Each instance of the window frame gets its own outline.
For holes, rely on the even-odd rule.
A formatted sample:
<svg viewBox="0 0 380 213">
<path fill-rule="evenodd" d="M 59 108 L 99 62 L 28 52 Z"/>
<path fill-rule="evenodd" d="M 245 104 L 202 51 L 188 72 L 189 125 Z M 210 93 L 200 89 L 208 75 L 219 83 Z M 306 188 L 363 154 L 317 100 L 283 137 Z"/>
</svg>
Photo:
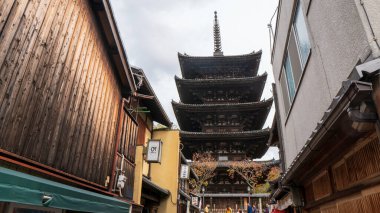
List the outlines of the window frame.
<svg viewBox="0 0 380 213">
<path fill-rule="evenodd" d="M 294 99 L 295 98 L 297 89 L 292 66 L 292 63 L 290 59 L 288 51 L 287 52 L 284 62 L 283 66 L 283 70 L 285 75 L 285 81 L 287 85 L 287 89 L 289 102 L 290 104 L 293 103 Z M 293 94 L 291 94 L 290 90 L 290 86 L 291 86 L 289 82 L 289 78 L 287 77 L 291 77 L 292 78 L 293 86 Z M 289 66 L 290 70 L 287 71 L 286 64 L 288 60 L 289 62 Z M 292 76 L 287 76 L 290 75 Z"/>
<path fill-rule="evenodd" d="M 294 103 L 298 93 L 304 74 L 309 62 L 310 57 L 312 53 L 312 42 L 310 34 L 310 30 L 309 30 L 305 13 L 302 7 L 302 1 L 298 0 L 295 4 L 292 15 L 291 22 L 287 36 L 286 44 L 286 48 L 284 50 L 283 58 L 281 66 L 281 70 L 278 81 L 279 80 L 280 85 L 281 81 L 282 75 L 284 75 L 286 86 L 285 84 L 286 91 L 282 92 L 282 96 L 283 102 L 287 101 L 287 103 L 284 103 L 285 109 L 285 126 L 288 120 L 288 119 L 293 107 L 293 103 Z M 300 49 L 298 34 L 296 30 L 295 23 L 297 15 L 299 11 L 303 15 L 303 19 L 308 38 L 309 50 L 305 58 L 304 64 L 303 65 Z M 297 52 L 297 56 L 300 63 L 300 73 L 298 81 L 294 78 L 294 69 L 292 59 L 289 55 L 289 45 L 292 32 L 296 46 Z M 289 90 L 287 77 L 285 71 L 285 63 L 287 57 L 289 57 L 291 65 L 292 70 L 292 74 L 295 86 L 295 90 L 293 99 L 291 101 Z M 284 88 L 281 86 L 281 91 Z M 286 92 L 286 94 L 283 93 Z"/>
<path fill-rule="evenodd" d="M 293 29 L 295 37 L 296 44 L 298 52 L 298 56 L 301 63 L 301 72 L 303 73 L 307 65 L 311 52 L 311 42 L 308 28 L 306 22 L 306 18 L 305 14 L 303 10 L 301 1 L 298 1 L 296 7 L 294 15 L 292 20 L 292 24 L 291 26 Z M 300 41 L 299 35 L 299 31 L 297 29 L 296 20 L 297 22 L 297 17 L 299 17 L 299 15 L 302 15 L 303 23 L 306 31 L 308 43 L 308 50 L 306 56 L 305 54 L 305 58 L 302 57 Z"/>
</svg>

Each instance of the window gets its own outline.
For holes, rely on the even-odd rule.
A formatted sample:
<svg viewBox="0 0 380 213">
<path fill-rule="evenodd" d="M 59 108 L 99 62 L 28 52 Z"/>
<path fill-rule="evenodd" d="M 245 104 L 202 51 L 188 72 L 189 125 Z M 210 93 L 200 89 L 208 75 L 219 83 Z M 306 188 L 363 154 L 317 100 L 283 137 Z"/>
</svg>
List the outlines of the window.
<svg viewBox="0 0 380 213">
<path fill-rule="evenodd" d="M 287 54 L 284 66 L 284 70 L 286 77 L 287 87 L 289 95 L 290 102 L 292 102 L 294 98 L 296 89 L 295 86 L 293 74 L 293 72 L 290 59 L 288 55 Z"/>
<path fill-rule="evenodd" d="M 306 25 L 305 18 L 303 14 L 301 2 L 299 1 L 294 15 L 293 22 L 289 30 L 289 36 L 284 59 L 283 63 L 283 67 L 282 74 L 280 80 L 281 87 L 282 87 L 284 103 L 286 112 L 287 114 L 293 101 L 304 70 L 311 50 L 311 46 Z"/>
<path fill-rule="evenodd" d="M 311 47 L 308 35 L 305 19 L 300 2 L 298 5 L 294 22 L 294 26 L 297 42 L 298 49 L 302 65 L 302 68 L 304 68 L 308 57 L 310 52 Z"/>
<path fill-rule="evenodd" d="M 228 156 L 218 156 L 218 161 L 228 161 Z"/>
</svg>

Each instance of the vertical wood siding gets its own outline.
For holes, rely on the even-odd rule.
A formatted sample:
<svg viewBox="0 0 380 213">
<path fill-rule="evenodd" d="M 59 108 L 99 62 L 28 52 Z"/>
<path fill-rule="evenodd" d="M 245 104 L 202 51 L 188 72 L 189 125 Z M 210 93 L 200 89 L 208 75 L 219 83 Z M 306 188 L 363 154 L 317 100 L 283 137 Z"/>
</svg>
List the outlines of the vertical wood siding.
<svg viewBox="0 0 380 213">
<path fill-rule="evenodd" d="M 121 99 L 120 89 L 98 29 L 88 1 L 78 0 L 0 0 L 0 148 L 31 159 L 104 186 L 106 177 L 110 175 Z"/>
<path fill-rule="evenodd" d="M 334 180 L 337 190 L 343 190 L 348 188 L 357 183 L 366 179 L 380 175 L 380 166 L 378 162 L 380 161 L 380 145 L 378 139 L 376 135 L 367 138 L 364 142 L 362 142 L 361 146 L 356 148 L 353 152 L 345 156 L 344 159 L 332 166 L 332 172 Z"/>
<path fill-rule="evenodd" d="M 125 183 L 124 189 L 122 189 L 123 198 L 124 197 L 131 199 L 133 199 L 134 170 L 135 168 L 135 154 L 137 138 L 138 128 L 138 124 L 131 114 L 124 110 L 122 117 L 122 130 L 120 136 L 120 141 L 118 149 L 118 153 L 116 161 L 116 175 L 113 187 L 114 191 L 118 191 L 117 186 L 116 188 L 118 176 L 123 172 L 127 179 Z"/>
</svg>

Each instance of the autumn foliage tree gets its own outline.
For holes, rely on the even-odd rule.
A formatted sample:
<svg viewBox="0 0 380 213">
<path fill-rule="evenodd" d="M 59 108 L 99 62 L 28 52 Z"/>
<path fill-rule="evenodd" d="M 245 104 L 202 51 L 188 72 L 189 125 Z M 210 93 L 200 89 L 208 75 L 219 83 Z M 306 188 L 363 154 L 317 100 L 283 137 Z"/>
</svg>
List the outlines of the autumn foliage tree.
<svg viewBox="0 0 380 213">
<path fill-rule="evenodd" d="M 198 176 L 198 179 L 192 178 L 189 182 L 191 186 L 192 190 L 192 192 L 199 193 L 201 189 L 202 186 L 207 186 L 210 179 L 215 176 L 215 170 L 217 166 L 217 163 L 215 159 L 211 154 L 207 153 L 195 153 L 192 160 L 191 167 L 196 175 Z"/>
<path fill-rule="evenodd" d="M 229 166 L 228 173 L 231 179 L 236 175 L 238 175 L 248 184 L 252 191 L 257 192 L 265 192 L 269 189 L 269 185 L 267 182 L 275 179 L 279 177 L 280 173 L 280 169 L 276 166 L 270 166 L 252 161 L 246 160 L 241 161 L 235 161 L 229 162 Z"/>
</svg>

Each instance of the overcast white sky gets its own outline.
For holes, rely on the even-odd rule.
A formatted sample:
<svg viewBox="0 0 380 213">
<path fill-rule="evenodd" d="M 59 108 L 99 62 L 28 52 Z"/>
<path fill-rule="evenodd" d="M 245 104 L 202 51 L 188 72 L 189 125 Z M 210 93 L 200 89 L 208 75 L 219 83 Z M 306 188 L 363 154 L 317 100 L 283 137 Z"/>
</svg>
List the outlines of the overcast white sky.
<svg viewBox="0 0 380 213">
<path fill-rule="evenodd" d="M 271 85 L 273 78 L 270 60 L 270 49 L 269 34 L 267 26 L 278 4 L 278 0 L 147 0 L 110 0 L 116 20 L 128 57 L 129 63 L 143 69 L 166 112 L 173 123 L 177 124 L 171 104 L 171 100 L 179 101 L 178 93 L 175 85 L 174 76 L 181 76 L 177 53 L 185 53 L 195 56 L 209 56 L 213 54 L 213 23 L 214 11 L 217 11 L 220 26 L 222 42 L 222 49 L 225 55 L 247 54 L 261 49 L 263 53 L 259 73 L 268 72 L 268 78 L 263 98 L 272 98 Z M 262 159 L 278 158 L 278 149 L 270 148 L 268 152 Z M 264 127 L 268 127 L 273 119 L 272 111 Z"/>
</svg>

